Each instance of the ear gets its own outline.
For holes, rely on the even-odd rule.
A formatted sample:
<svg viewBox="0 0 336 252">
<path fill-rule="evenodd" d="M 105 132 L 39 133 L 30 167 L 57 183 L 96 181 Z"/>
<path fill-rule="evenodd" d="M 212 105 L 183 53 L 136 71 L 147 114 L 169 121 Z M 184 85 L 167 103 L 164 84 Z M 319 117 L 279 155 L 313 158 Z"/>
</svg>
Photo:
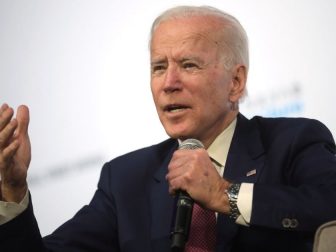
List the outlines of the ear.
<svg viewBox="0 0 336 252">
<path fill-rule="evenodd" d="M 238 102 L 240 98 L 244 95 L 246 87 L 247 75 L 247 70 L 245 65 L 237 65 L 232 68 L 232 86 L 230 91 L 229 100 L 234 103 Z"/>
</svg>

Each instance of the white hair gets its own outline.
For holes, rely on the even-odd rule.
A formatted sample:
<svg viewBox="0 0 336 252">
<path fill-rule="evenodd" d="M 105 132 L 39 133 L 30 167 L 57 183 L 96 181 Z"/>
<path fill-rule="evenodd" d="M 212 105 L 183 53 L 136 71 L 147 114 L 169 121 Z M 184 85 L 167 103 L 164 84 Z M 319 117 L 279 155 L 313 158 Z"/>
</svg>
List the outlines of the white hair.
<svg viewBox="0 0 336 252">
<path fill-rule="evenodd" d="M 150 45 L 154 33 L 157 27 L 163 22 L 169 20 L 188 17 L 203 16 L 208 16 L 217 17 L 223 20 L 223 29 L 219 30 L 219 34 L 223 41 L 220 41 L 226 50 L 222 50 L 224 61 L 224 65 L 227 70 L 231 69 L 234 65 L 241 64 L 245 65 L 247 71 L 248 71 L 249 65 L 248 38 L 246 33 L 244 29 L 240 23 L 235 17 L 216 8 L 208 6 L 178 6 L 167 10 L 157 17 L 154 21 L 151 28 L 150 41 Z"/>
</svg>

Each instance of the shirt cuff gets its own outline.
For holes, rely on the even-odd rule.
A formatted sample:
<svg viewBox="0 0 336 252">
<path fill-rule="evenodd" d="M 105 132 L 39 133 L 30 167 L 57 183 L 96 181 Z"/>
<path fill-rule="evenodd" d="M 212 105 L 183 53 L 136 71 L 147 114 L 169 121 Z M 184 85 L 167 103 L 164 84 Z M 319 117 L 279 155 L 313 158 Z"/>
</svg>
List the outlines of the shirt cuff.
<svg viewBox="0 0 336 252">
<path fill-rule="evenodd" d="M 26 210 L 29 204 L 29 194 L 27 189 L 25 196 L 20 203 L 8 202 L 0 201 L 0 225 L 4 224 L 12 220 L 19 215 L 25 210 Z"/>
<path fill-rule="evenodd" d="M 237 205 L 241 215 L 237 218 L 236 223 L 241 225 L 248 226 L 250 222 L 251 218 L 252 206 L 253 192 L 253 188 L 254 184 L 252 183 L 242 183 L 238 194 Z"/>
</svg>

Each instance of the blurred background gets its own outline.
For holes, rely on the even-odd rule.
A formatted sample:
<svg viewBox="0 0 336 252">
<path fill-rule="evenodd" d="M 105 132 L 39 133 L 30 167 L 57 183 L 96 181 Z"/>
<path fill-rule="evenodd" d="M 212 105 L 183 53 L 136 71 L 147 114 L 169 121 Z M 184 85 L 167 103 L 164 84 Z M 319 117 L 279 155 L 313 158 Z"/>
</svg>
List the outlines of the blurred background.
<svg viewBox="0 0 336 252">
<path fill-rule="evenodd" d="M 30 133 L 33 151 L 29 174 L 29 184 L 33 199 L 35 212 L 42 234 L 46 235 L 75 214 L 84 204 L 88 204 L 95 190 L 102 165 L 117 156 L 136 149 L 157 143 L 167 138 L 156 114 L 149 87 L 149 63 L 148 42 L 150 26 L 155 17 L 167 8 L 177 5 L 212 5 L 236 16 L 248 32 L 250 44 L 250 69 L 248 83 L 249 95 L 241 106 L 242 113 L 249 117 L 256 115 L 276 117 L 281 116 L 314 118 L 324 122 L 335 136 L 336 130 L 336 118 L 334 114 L 336 89 L 333 76 L 336 56 L 336 2 L 332 0 L 249 0 L 210 0 L 206 1 L 142 0 L 0 0 L 0 104 L 6 102 L 15 107 L 21 104 L 29 105 L 31 115 Z"/>
</svg>

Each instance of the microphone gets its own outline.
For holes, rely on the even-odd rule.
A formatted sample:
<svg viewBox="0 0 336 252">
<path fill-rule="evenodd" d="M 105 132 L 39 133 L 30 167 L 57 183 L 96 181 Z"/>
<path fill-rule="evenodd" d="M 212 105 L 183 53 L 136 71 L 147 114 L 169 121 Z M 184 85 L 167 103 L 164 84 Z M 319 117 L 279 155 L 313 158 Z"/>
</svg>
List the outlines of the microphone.
<svg viewBox="0 0 336 252">
<path fill-rule="evenodd" d="M 183 251 L 186 243 L 188 239 L 191 221 L 194 201 L 187 192 L 180 190 L 177 193 L 177 200 L 175 212 L 175 220 L 173 230 L 171 234 L 171 247 L 172 251 Z M 193 150 L 194 149 L 204 148 L 204 146 L 199 140 L 195 139 L 188 139 L 182 142 L 181 142 L 178 149 L 180 150 L 183 149 Z"/>
</svg>

